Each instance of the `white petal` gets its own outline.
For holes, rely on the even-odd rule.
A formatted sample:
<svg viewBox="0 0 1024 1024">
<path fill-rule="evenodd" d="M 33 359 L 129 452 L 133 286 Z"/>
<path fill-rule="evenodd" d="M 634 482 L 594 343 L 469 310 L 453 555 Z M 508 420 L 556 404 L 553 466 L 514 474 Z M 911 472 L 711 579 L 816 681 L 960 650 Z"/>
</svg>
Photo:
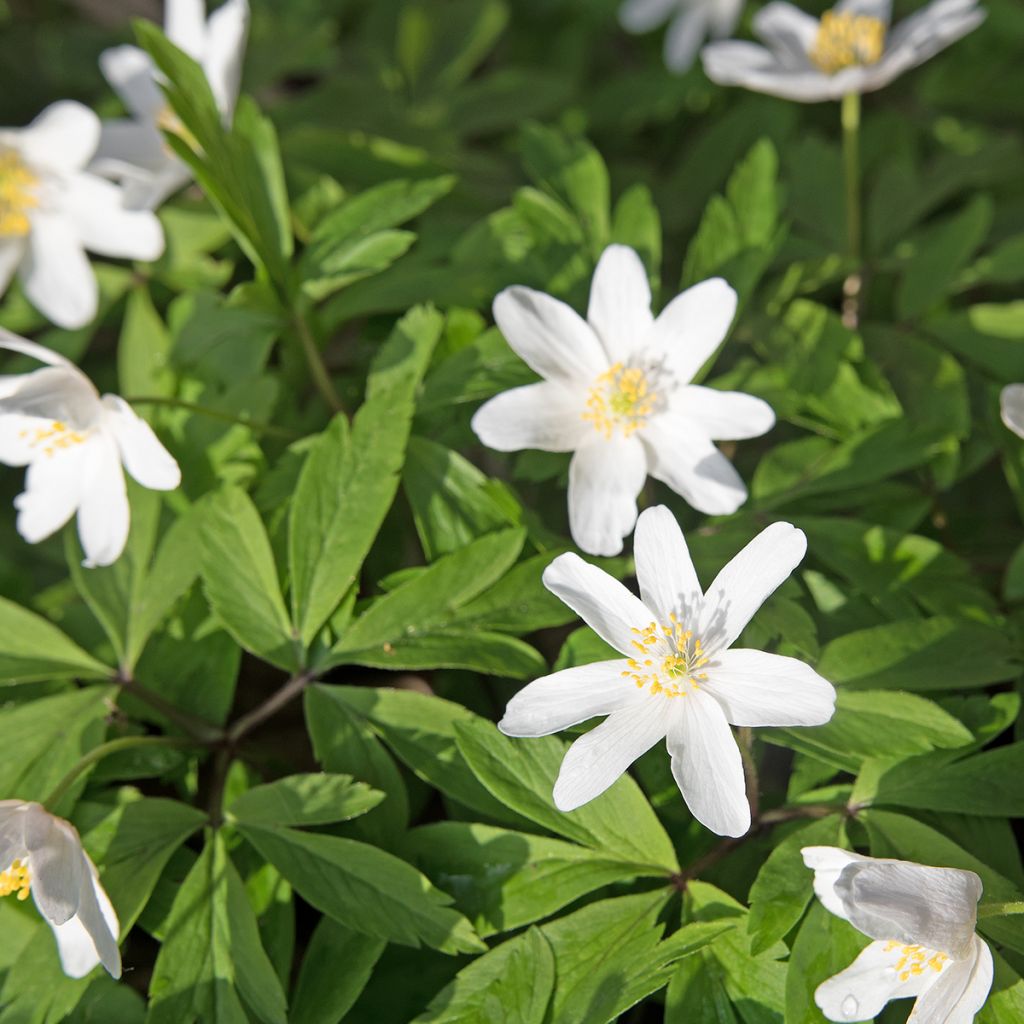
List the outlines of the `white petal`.
<svg viewBox="0 0 1024 1024">
<path fill-rule="evenodd" d="M 888 24 L 891 19 L 891 10 L 892 4 L 891 0 L 840 0 L 834 6 L 833 10 L 838 13 L 848 13 L 873 17 Z"/>
<path fill-rule="evenodd" d="M 56 451 L 50 456 L 35 459 L 29 466 L 26 476 L 25 491 L 15 498 L 14 504 L 18 512 L 16 524 L 19 534 L 29 543 L 36 543 L 50 536 L 68 522 L 79 506 L 84 491 L 87 466 L 86 451 L 95 441 L 91 438 L 83 444 Z"/>
<path fill-rule="evenodd" d="M 841 898 L 835 891 L 835 884 L 843 870 L 851 863 L 870 861 L 872 859 L 856 853 L 835 847 L 818 846 L 801 848 L 801 852 L 805 865 L 814 871 L 813 887 L 816 895 L 824 907 L 835 916 L 848 920 L 847 912 Z"/>
<path fill-rule="evenodd" d="M 637 577 L 643 603 L 656 614 L 658 623 L 667 625 L 674 613 L 683 624 L 697 619 L 702 598 L 700 585 L 682 532 L 675 518 L 666 506 L 656 506 L 642 511 L 637 521 L 634 542 L 634 553 Z"/>
<path fill-rule="evenodd" d="M 640 434 L 646 449 L 650 474 L 665 483 L 696 509 L 708 515 L 727 515 L 736 511 L 747 498 L 747 489 L 731 462 L 716 448 L 697 422 L 669 411 L 652 418 Z"/>
<path fill-rule="evenodd" d="M 646 269 L 637 253 L 631 247 L 615 244 L 605 249 L 598 263 L 592 280 L 587 320 L 598 336 L 611 363 L 621 362 L 629 365 L 631 356 L 638 351 L 654 321 L 651 309 L 651 294 Z"/>
<path fill-rule="evenodd" d="M 582 381 L 590 383 L 609 368 L 608 360 L 592 328 L 568 305 L 546 294 L 521 286 L 513 286 L 502 291 L 493 301 L 494 320 L 509 344 L 528 365 L 544 378 L 572 383 Z"/>
<path fill-rule="evenodd" d="M 707 44 L 701 53 L 704 70 L 708 77 L 719 84 L 737 86 L 799 102 L 818 102 L 841 98 L 843 91 L 863 91 L 864 69 L 856 68 L 830 76 L 815 69 L 797 71 L 785 65 L 780 58 L 765 48 L 748 42 L 730 40 Z"/>
<path fill-rule="evenodd" d="M 724 39 L 730 36 L 739 20 L 743 8 L 744 0 L 718 0 L 712 6 L 710 14 L 710 26 L 711 34 L 717 39 Z"/>
<path fill-rule="evenodd" d="M 636 436 L 626 438 L 615 436 L 607 440 L 599 436 L 577 450 L 570 463 L 568 497 L 570 531 L 576 544 L 590 555 L 612 556 L 621 552 L 624 538 L 633 528 L 637 517 L 637 498 L 647 477 L 647 462 L 643 445 Z"/>
<path fill-rule="evenodd" d="M 602 639 L 628 657 L 634 657 L 637 652 L 632 645 L 636 638 L 634 630 L 646 627 L 654 618 L 654 614 L 622 584 L 601 569 L 586 562 L 574 553 L 565 553 L 554 559 L 544 571 L 542 578 L 544 585 L 562 601 L 576 612 Z"/>
<path fill-rule="evenodd" d="M 762 436 L 775 425 L 775 415 L 770 405 L 761 399 L 745 393 L 719 390 L 690 384 L 672 395 L 672 408 L 679 413 L 696 421 L 708 437 L 714 440 L 740 440 Z"/>
<path fill-rule="evenodd" d="M 774 0 L 757 12 L 753 20 L 754 32 L 770 49 L 790 63 L 794 70 L 805 70 L 809 63 L 808 55 L 814 46 L 820 25 L 819 20 L 784 0 Z"/>
<path fill-rule="evenodd" d="M 0 297 L 5 292 L 24 255 L 25 249 L 25 241 L 21 238 L 0 238 Z"/>
<path fill-rule="evenodd" d="M 80 374 L 76 366 L 62 355 L 46 347 L 18 336 L 0 327 L 0 348 L 26 355 L 52 366 L 59 366 L 72 368 Z"/>
<path fill-rule="evenodd" d="M 24 827 L 25 844 L 29 855 L 32 878 L 31 891 L 36 905 L 47 920 L 58 925 L 70 920 L 79 909 L 84 866 L 80 841 L 76 832 L 68 823 L 49 814 L 38 804 L 29 804 L 25 810 Z"/>
<path fill-rule="evenodd" d="M 65 214 L 74 226 L 83 245 L 92 252 L 105 256 L 154 261 L 164 252 L 164 234 L 160 223 L 153 212 L 125 210 L 122 190 L 117 186 L 94 175 L 80 174 L 72 177 L 67 182 L 63 200 Z"/>
<path fill-rule="evenodd" d="M 119 451 L 114 439 L 105 433 L 99 433 L 90 448 L 85 487 L 78 515 L 78 531 L 85 558 L 82 564 L 88 568 L 113 564 L 121 554 L 127 541 L 130 522 L 130 511 Z"/>
<path fill-rule="evenodd" d="M 641 704 L 612 713 L 606 720 L 571 745 L 564 758 L 553 791 L 553 800 L 559 810 L 570 811 L 581 806 L 603 793 L 625 772 L 632 763 L 666 735 L 667 713 L 664 697 L 647 697 Z"/>
<path fill-rule="evenodd" d="M 49 106 L 18 134 L 18 148 L 30 164 L 63 172 L 79 169 L 85 166 L 95 153 L 100 133 L 100 120 L 91 109 L 76 101 L 59 101 Z"/>
<path fill-rule="evenodd" d="M 130 177 L 122 177 L 124 192 L 124 207 L 130 210 L 152 210 L 157 208 L 169 197 L 186 185 L 192 180 L 192 174 L 185 164 L 175 158 L 164 165 L 162 169 L 154 173 L 143 173 Z"/>
<path fill-rule="evenodd" d="M 228 116 L 233 112 L 239 92 L 245 48 L 249 23 L 249 8 L 246 0 L 228 0 L 211 15 L 207 27 L 206 47 L 202 63 L 219 110 Z"/>
<path fill-rule="evenodd" d="M 135 46 L 125 45 L 102 51 L 99 60 L 102 73 L 128 109 L 142 120 L 154 121 L 166 105 L 166 99 L 156 80 L 154 63 L 147 53 Z"/>
<path fill-rule="evenodd" d="M 0 805 L 0 863 L 6 867 L 15 859 L 26 859 L 27 853 L 24 842 L 24 819 L 27 806 L 22 800 L 1 800 Z"/>
<path fill-rule="evenodd" d="M 623 675 L 627 667 L 627 660 L 613 660 L 578 666 L 548 675 L 529 684 L 511 699 L 498 726 L 506 735 L 520 737 L 537 737 L 557 732 L 597 716 L 605 715 L 641 703 L 645 693 Z"/>
<path fill-rule="evenodd" d="M 98 423 L 101 406 L 92 383 L 74 365 L 57 363 L 31 372 L 5 379 L 4 392 L 0 397 L 0 413 L 27 417 L 37 421 L 34 425 L 49 432 L 61 428 L 53 421 L 61 421 L 66 429 L 83 433 Z M 41 444 L 35 453 L 41 458 L 45 453 L 46 444 Z M 42 442 L 49 439 L 33 436 L 29 442 Z"/>
<path fill-rule="evenodd" d="M 1019 436 L 1024 437 L 1024 384 L 1012 384 L 1003 388 L 1000 397 L 1001 418 L 1005 426 Z"/>
<path fill-rule="evenodd" d="M 204 50 L 206 35 L 205 0 L 166 0 L 164 28 L 168 39 L 194 59 L 200 61 Z"/>
<path fill-rule="evenodd" d="M 120 181 L 125 181 L 155 174 L 165 167 L 179 162 L 168 150 L 160 132 L 152 123 L 128 119 L 115 119 L 103 121 L 99 145 L 95 157 L 88 167 L 90 173 Z"/>
<path fill-rule="evenodd" d="M 41 433 L 47 432 L 52 424 L 52 419 L 35 416 L 26 416 L 19 413 L 0 414 L 0 462 L 13 467 L 25 466 L 32 462 L 39 454 L 36 438 Z"/>
<path fill-rule="evenodd" d="M 27 298 L 57 326 L 70 330 L 84 327 L 95 318 L 98 308 L 98 286 L 93 272 L 77 234 L 65 218 L 38 212 L 33 219 L 27 253 L 19 272 Z"/>
<path fill-rule="evenodd" d="M 993 980 L 993 962 L 990 949 L 980 937 L 974 935 L 972 952 L 965 959 L 951 963 L 918 999 L 907 1024 L 971 1024 L 987 999 Z"/>
<path fill-rule="evenodd" d="M 483 444 L 498 451 L 513 451 L 532 449 L 555 452 L 573 451 L 595 432 L 593 426 L 583 419 L 583 396 L 558 383 L 547 381 L 509 390 L 487 401 L 472 418 L 471 427 Z"/>
<path fill-rule="evenodd" d="M 714 696 L 722 706 L 730 723 L 737 726 L 816 726 L 828 722 L 834 714 L 836 694 L 832 685 L 820 676 L 809 666 L 797 659 L 755 650 L 736 649 L 721 652 L 707 669 L 708 679 L 701 684 L 703 689 Z"/>
<path fill-rule="evenodd" d="M 157 437 L 147 422 L 138 416 L 124 400 L 115 395 L 106 395 L 103 399 L 106 415 L 106 422 L 116 441 L 123 464 L 132 477 L 143 486 L 155 490 L 172 490 L 180 486 L 181 476 L 179 466 Z"/>
<path fill-rule="evenodd" d="M 713 278 L 693 286 L 674 298 L 658 316 L 647 338 L 645 346 L 657 353 L 664 355 L 679 384 L 688 383 L 713 354 L 724 339 L 735 314 L 737 299 L 735 291 L 721 278 Z"/>
<path fill-rule="evenodd" d="M 666 21 L 670 15 L 678 6 L 680 0 L 624 0 L 619 10 L 618 16 L 621 25 L 628 31 L 634 33 L 645 33 L 657 27 Z"/>
<path fill-rule="evenodd" d="M 693 64 L 702 43 L 707 35 L 709 26 L 708 13 L 705 9 L 698 7 L 683 12 L 672 21 L 666 34 L 664 45 L 664 58 L 667 68 L 674 72 L 681 73 L 687 71 Z"/>
<path fill-rule="evenodd" d="M 82 889 L 78 914 L 62 925 L 51 925 L 55 936 L 64 973 L 73 978 L 85 977 L 101 962 L 114 979 L 121 977 L 121 960 L 117 942 L 119 924 L 117 916 L 96 875 L 95 868 L 83 853 L 85 882 Z"/>
<path fill-rule="evenodd" d="M 902 947 L 886 941 L 875 941 L 865 947 L 849 967 L 818 986 L 814 997 L 817 1005 L 828 1019 L 836 1022 L 871 1021 L 891 999 L 917 996 L 932 980 L 933 971 L 926 969 L 926 973 L 912 974 L 903 982 L 895 968 L 903 955 Z"/>
<path fill-rule="evenodd" d="M 863 933 L 877 939 L 892 939 L 943 951 L 955 957 L 961 957 L 972 941 L 976 920 L 976 908 L 982 892 L 981 880 L 972 872 L 949 868 L 932 867 L 903 861 L 885 860 L 851 864 L 844 868 L 835 884 L 835 891 L 842 901 L 849 921 Z"/>
<path fill-rule="evenodd" d="M 713 698 L 697 690 L 681 697 L 671 698 L 673 718 L 668 733 L 668 746 L 673 776 L 692 815 L 703 825 L 718 835 L 734 837 L 742 836 L 749 830 L 751 819 L 740 752 L 721 708 Z"/>
<path fill-rule="evenodd" d="M 802 531 L 787 523 L 777 522 L 766 528 L 748 544 L 723 568 L 706 593 L 698 635 L 703 638 L 705 649 L 721 651 L 730 646 L 767 598 L 789 577 L 806 552 L 806 538 Z"/>
</svg>

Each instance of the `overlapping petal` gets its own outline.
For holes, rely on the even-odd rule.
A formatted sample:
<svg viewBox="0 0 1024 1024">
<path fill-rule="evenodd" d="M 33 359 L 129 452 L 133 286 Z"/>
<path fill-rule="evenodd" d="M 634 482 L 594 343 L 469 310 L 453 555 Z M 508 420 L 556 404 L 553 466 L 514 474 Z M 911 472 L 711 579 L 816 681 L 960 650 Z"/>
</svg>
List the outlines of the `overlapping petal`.
<svg viewBox="0 0 1024 1024">
<path fill-rule="evenodd" d="M 762 399 L 742 392 L 726 391 L 695 385 L 688 385 L 673 395 L 672 402 L 673 409 L 678 416 L 694 421 L 701 433 L 713 440 L 719 441 L 748 439 L 763 435 L 775 426 L 775 415 L 770 405 Z"/>
<path fill-rule="evenodd" d="M 583 419 L 581 397 L 560 383 L 545 381 L 502 392 L 489 400 L 477 410 L 471 421 L 472 428 L 481 441 L 489 447 L 498 451 L 513 451 L 532 449 L 554 452 L 573 451 L 594 435 L 593 426 Z"/>
<path fill-rule="evenodd" d="M 659 624 L 668 625 L 673 615 L 683 622 L 695 621 L 702 599 L 701 587 L 682 532 L 676 519 L 665 506 L 655 506 L 644 511 L 638 518 L 634 540 L 634 552 L 637 578 L 643 603 L 656 615 Z"/>
<path fill-rule="evenodd" d="M 137 415 L 127 402 L 115 395 L 106 395 L 103 399 L 107 424 L 115 439 L 121 460 L 127 470 L 136 481 L 149 489 L 165 491 L 177 488 L 182 480 L 179 465 L 159 440 L 147 422 Z"/>
<path fill-rule="evenodd" d="M 587 319 L 604 348 L 610 363 L 626 362 L 639 348 L 654 322 L 651 306 L 651 294 L 646 269 L 635 250 L 623 245 L 610 245 L 604 251 L 598 262 L 592 281 Z"/>
</svg>

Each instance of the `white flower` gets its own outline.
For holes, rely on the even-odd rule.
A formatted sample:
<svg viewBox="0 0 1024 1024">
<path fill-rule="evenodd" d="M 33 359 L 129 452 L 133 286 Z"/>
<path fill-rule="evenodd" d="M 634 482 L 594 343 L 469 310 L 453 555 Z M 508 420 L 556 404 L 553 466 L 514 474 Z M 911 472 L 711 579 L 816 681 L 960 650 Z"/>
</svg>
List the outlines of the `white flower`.
<svg viewBox="0 0 1024 1024">
<path fill-rule="evenodd" d="M 814 890 L 825 908 L 873 939 L 848 968 L 820 985 L 815 992 L 815 1002 L 829 1020 L 838 1022 L 871 1021 L 891 998 L 917 997 L 910 1019 L 915 1024 L 969 1024 L 984 1003 L 993 981 L 993 960 L 988 946 L 975 932 L 977 903 L 983 890 L 980 878 L 971 871 L 926 866 L 899 860 L 870 858 L 833 847 L 809 847 L 802 849 L 804 863 L 815 871 Z"/>
<path fill-rule="evenodd" d="M 986 16 L 975 0 L 936 0 L 890 29 L 891 0 L 842 0 L 819 20 L 783 0 L 773 0 L 754 16 L 754 30 L 768 48 L 737 40 L 709 44 L 701 53 L 707 75 L 719 84 L 734 85 L 788 99 L 807 102 L 841 99 L 846 94 L 868 92 L 882 88 L 904 72 L 919 65 L 975 28 Z"/>
<path fill-rule="evenodd" d="M 0 462 L 13 466 L 27 466 L 25 491 L 15 499 L 18 533 L 31 544 L 47 538 L 78 513 L 78 530 L 88 567 L 112 564 L 121 554 L 128 536 L 130 512 L 122 466 L 145 488 L 170 491 L 180 485 L 180 468 L 147 424 L 118 395 L 100 396 L 90 380 L 73 364 L 57 353 L 0 329 L 0 348 L 28 355 L 48 365 L 28 374 L 0 377 Z"/>
<path fill-rule="evenodd" d="M 5 800 L 0 802 L 0 896 L 16 895 L 17 900 L 25 900 L 31 894 L 38 909 L 54 932 L 64 973 L 74 978 L 84 977 L 101 963 L 115 979 L 121 976 L 121 961 L 118 945 L 119 924 L 117 916 L 98 878 L 96 868 L 83 849 L 77 832 L 71 824 L 50 814 L 39 803 Z"/>
<path fill-rule="evenodd" d="M 122 189 L 84 170 L 96 149 L 101 125 L 94 112 L 76 102 L 66 101 L 52 104 L 24 129 L 0 129 L 0 295 L 18 270 L 27 297 L 50 320 L 64 329 L 84 327 L 95 317 L 98 306 L 98 285 L 84 250 L 106 256 L 148 260 L 158 259 L 165 245 L 161 225 L 153 214 L 124 210 Z"/>
<path fill-rule="evenodd" d="M 1012 384 L 1003 388 L 1000 395 L 1001 417 L 1005 426 L 1019 436 L 1024 437 L 1024 384 Z"/>
<path fill-rule="evenodd" d="M 645 33 L 670 20 L 664 44 L 664 60 L 670 71 L 683 72 L 690 68 L 702 43 L 708 35 L 718 39 L 726 37 L 735 29 L 745 0 L 624 0 L 619 10 L 619 21 L 626 30 L 633 33 Z"/>
<path fill-rule="evenodd" d="M 99 58 L 102 72 L 133 116 L 104 122 L 94 170 L 123 182 L 129 208 L 152 209 L 191 180 L 191 171 L 168 147 L 160 129 L 177 132 L 188 138 L 178 118 L 171 112 L 159 84 L 162 78 L 148 54 L 138 48 L 126 45 L 104 51 Z M 228 0 L 206 20 L 204 0 L 166 0 L 165 33 L 171 41 L 201 65 L 226 124 L 230 122 L 238 96 L 249 21 L 248 0 Z"/>
<path fill-rule="evenodd" d="M 494 301 L 494 319 L 511 346 L 545 381 L 504 392 L 485 403 L 473 417 L 472 427 L 483 443 L 502 452 L 530 448 L 556 452 L 573 451 L 568 492 L 570 528 L 575 541 L 586 553 L 616 555 L 637 519 L 636 499 L 649 472 L 706 514 L 731 514 L 746 500 L 746 488 L 731 463 L 711 442 L 758 437 L 774 425 L 774 413 L 764 401 L 742 393 L 721 391 L 688 383 L 725 338 L 736 308 L 736 293 L 720 278 L 704 281 L 679 295 L 654 319 L 646 270 L 635 251 L 614 244 L 605 250 L 595 270 L 586 322 L 564 302 L 520 285 L 503 290 Z"/>
<path fill-rule="evenodd" d="M 498 728 L 511 737 L 535 737 L 554 733 L 603 714 L 608 718 L 569 747 L 554 788 L 554 805 L 567 812 L 602 794 L 642 754 L 666 736 L 673 775 L 693 816 L 718 835 L 742 836 L 751 825 L 741 758 L 729 726 L 807 726 L 827 723 L 834 711 L 835 691 L 831 685 L 800 660 L 754 650 L 728 649 L 763 602 L 787 578 L 806 552 L 805 534 L 785 522 L 770 525 L 726 565 L 703 595 L 679 525 L 667 508 L 660 506 L 645 510 L 638 519 L 635 541 L 636 570 L 642 600 L 600 569 L 569 553 L 557 557 L 544 572 L 543 583 L 625 658 L 563 670 L 530 683 L 510 701 Z"/>
</svg>

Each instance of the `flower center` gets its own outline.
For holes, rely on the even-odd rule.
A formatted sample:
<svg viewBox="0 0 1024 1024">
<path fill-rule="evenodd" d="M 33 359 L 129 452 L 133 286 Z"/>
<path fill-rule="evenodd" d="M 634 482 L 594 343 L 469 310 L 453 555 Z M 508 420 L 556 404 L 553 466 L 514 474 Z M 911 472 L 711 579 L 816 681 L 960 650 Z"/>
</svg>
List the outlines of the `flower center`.
<svg viewBox="0 0 1024 1024">
<path fill-rule="evenodd" d="M 881 20 L 870 16 L 843 12 L 827 11 L 822 16 L 815 41 L 809 55 L 811 61 L 823 72 L 830 75 L 849 67 L 876 64 L 881 57 L 884 49 L 886 26 Z"/>
<path fill-rule="evenodd" d="M 23 901 L 29 897 L 31 879 L 27 864 L 19 859 L 15 859 L 7 870 L 0 872 L 0 898 L 16 893 L 18 901 Z"/>
<path fill-rule="evenodd" d="M 48 426 L 38 427 L 33 430 L 19 430 L 19 438 L 26 440 L 31 448 L 37 448 L 41 446 L 45 456 L 52 457 L 57 451 L 67 449 L 84 443 L 88 438 L 90 431 L 80 432 L 71 428 L 62 421 L 54 420 Z"/>
<path fill-rule="evenodd" d="M 651 623 L 643 629 L 632 628 L 636 638 L 631 643 L 641 656 L 627 661 L 629 669 L 622 672 L 623 677 L 631 679 L 638 688 L 650 687 L 650 694 L 671 697 L 686 696 L 699 687 L 699 683 L 707 678 L 707 673 L 699 670 L 710 662 L 710 657 L 704 653 L 701 640 L 679 622 L 673 613 L 669 625 Z M 668 642 L 671 653 L 656 655 L 653 651 L 662 639 Z"/>
<path fill-rule="evenodd" d="M 901 982 L 907 982 L 913 977 L 921 976 L 929 968 L 937 973 L 941 972 L 949 959 L 947 954 L 935 951 L 919 945 L 904 945 L 895 940 L 891 940 L 886 943 L 885 952 L 889 952 L 900 949 L 900 957 L 894 968 Z"/>
<path fill-rule="evenodd" d="M 8 150 L 0 150 L 0 237 L 23 237 L 29 233 L 31 226 L 28 212 L 38 206 L 38 199 L 35 193 L 38 179 L 15 152 Z"/>
<path fill-rule="evenodd" d="M 586 411 L 582 415 L 583 419 L 592 423 L 597 431 L 610 440 L 619 427 L 627 438 L 644 424 L 659 402 L 659 395 L 652 389 L 648 376 L 643 369 L 617 363 L 598 377 L 588 394 Z"/>
</svg>

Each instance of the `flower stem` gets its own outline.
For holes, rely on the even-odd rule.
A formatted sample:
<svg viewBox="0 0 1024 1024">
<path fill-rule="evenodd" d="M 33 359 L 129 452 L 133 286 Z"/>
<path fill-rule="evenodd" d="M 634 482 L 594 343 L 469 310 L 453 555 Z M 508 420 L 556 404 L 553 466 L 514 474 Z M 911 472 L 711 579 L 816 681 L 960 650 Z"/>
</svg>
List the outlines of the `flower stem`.
<svg viewBox="0 0 1024 1024">
<path fill-rule="evenodd" d="M 983 903 L 979 905 L 977 911 L 978 918 L 1024 914 L 1024 902 Z"/>
<path fill-rule="evenodd" d="M 343 404 L 334 387 L 322 358 L 319 348 L 305 317 L 298 310 L 293 317 L 293 325 L 301 344 L 314 382 L 331 411 L 335 413 L 344 411 Z"/>
<path fill-rule="evenodd" d="M 270 434 L 290 440 L 296 440 L 300 435 L 285 428 L 261 421 L 254 420 L 244 415 L 237 415 L 221 411 L 173 397 L 142 396 L 125 398 L 126 402 L 133 405 L 159 405 L 180 408 L 215 419 L 234 424 L 239 424 L 258 432 Z"/>
<path fill-rule="evenodd" d="M 198 717 L 183 711 L 156 693 L 141 686 L 130 675 L 120 674 L 112 679 L 122 690 L 148 705 L 155 711 L 187 733 L 194 743 L 209 745 L 220 741 L 223 737 L 223 730 Z"/>
<path fill-rule="evenodd" d="M 196 747 L 193 740 L 175 737 L 151 736 L 129 736 L 108 741 L 92 749 L 79 759 L 58 783 L 42 803 L 52 809 L 71 787 L 82 773 L 93 765 L 109 755 L 136 748 L 157 746 L 183 748 Z"/>
<path fill-rule="evenodd" d="M 847 254 L 851 269 L 843 284 L 842 320 L 845 326 L 855 330 L 859 322 L 862 277 L 861 264 L 862 258 L 859 132 L 861 116 L 861 98 L 858 92 L 849 92 L 843 98 L 841 104 L 847 247 Z"/>
<path fill-rule="evenodd" d="M 243 737 L 302 693 L 308 684 L 314 680 L 315 674 L 311 672 L 303 672 L 291 678 L 263 703 L 234 722 L 227 732 L 227 742 L 232 745 L 237 744 Z"/>
</svg>

